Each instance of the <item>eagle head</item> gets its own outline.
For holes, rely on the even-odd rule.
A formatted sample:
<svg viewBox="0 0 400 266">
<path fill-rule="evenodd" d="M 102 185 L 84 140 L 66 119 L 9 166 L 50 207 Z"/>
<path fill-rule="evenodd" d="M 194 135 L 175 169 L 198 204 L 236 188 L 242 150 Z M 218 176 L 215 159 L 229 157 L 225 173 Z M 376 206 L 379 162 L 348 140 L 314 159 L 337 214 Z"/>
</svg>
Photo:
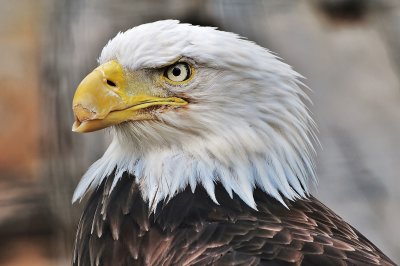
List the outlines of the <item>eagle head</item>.
<svg viewBox="0 0 400 266">
<path fill-rule="evenodd" d="M 235 194 L 251 207 L 256 208 L 252 190 L 257 186 L 283 203 L 283 198 L 291 199 L 308 196 L 310 183 L 314 178 L 312 141 L 314 137 L 314 124 L 303 100 L 309 100 L 301 88 L 300 75 L 267 50 L 235 34 L 221 31 L 214 28 L 182 24 L 174 20 L 167 20 L 142 25 L 118 34 L 103 49 L 99 58 L 99 66 L 84 79 L 77 88 L 72 105 L 75 118 L 72 130 L 76 132 L 88 132 L 110 127 L 114 139 L 101 159 L 95 162 L 83 177 L 74 194 L 74 200 L 81 198 L 85 193 L 94 189 L 106 178 L 114 178 L 113 185 L 123 178 L 122 174 L 127 172 L 135 176 L 135 180 L 140 186 L 143 198 L 154 203 L 169 199 L 188 186 L 194 191 L 197 185 L 203 186 L 211 198 L 217 203 L 213 185 L 219 181 L 232 198 Z"/>
</svg>

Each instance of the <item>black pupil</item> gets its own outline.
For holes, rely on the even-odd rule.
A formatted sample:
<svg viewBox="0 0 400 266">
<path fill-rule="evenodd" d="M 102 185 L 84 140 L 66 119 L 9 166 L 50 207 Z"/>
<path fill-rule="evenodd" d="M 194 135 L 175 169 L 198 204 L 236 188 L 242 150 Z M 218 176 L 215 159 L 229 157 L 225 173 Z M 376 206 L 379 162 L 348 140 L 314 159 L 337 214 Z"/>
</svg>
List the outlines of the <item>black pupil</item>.
<svg viewBox="0 0 400 266">
<path fill-rule="evenodd" d="M 181 74 L 181 69 L 177 67 L 174 67 L 173 71 L 172 69 L 172 74 L 177 77 L 178 76 Z"/>
</svg>

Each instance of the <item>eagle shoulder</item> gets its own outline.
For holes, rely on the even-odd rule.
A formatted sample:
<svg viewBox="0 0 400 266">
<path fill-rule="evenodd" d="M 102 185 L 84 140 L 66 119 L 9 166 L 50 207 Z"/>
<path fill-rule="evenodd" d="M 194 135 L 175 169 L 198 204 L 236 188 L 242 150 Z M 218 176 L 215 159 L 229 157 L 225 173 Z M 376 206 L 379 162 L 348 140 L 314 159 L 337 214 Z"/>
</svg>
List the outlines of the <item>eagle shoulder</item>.
<svg viewBox="0 0 400 266">
<path fill-rule="evenodd" d="M 110 193 L 113 177 L 108 177 L 98 189 L 92 193 L 79 223 L 76 237 L 73 264 L 77 266 L 98 265 L 232 265 L 389 265 L 396 265 L 368 240 L 328 208 L 313 197 L 286 202 L 288 209 L 259 189 L 255 189 L 254 193 L 258 211 L 249 207 L 237 196 L 230 197 L 221 184 L 216 184 L 216 194 L 219 205 L 214 203 L 203 188 L 198 186 L 194 193 L 188 188 L 166 201 L 159 203 L 154 213 L 149 214 L 149 203 L 143 200 L 134 176 L 125 174 Z"/>
</svg>

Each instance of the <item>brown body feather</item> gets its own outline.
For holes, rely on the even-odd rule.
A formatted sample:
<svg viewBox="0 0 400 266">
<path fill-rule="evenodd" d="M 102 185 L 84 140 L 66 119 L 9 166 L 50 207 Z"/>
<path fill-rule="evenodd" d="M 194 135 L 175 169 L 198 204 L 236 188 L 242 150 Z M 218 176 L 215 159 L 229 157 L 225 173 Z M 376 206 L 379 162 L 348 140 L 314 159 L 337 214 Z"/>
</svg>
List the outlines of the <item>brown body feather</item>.
<svg viewBox="0 0 400 266">
<path fill-rule="evenodd" d="M 134 177 L 126 174 L 109 195 L 113 177 L 110 177 L 91 195 L 78 227 L 75 246 L 73 265 L 110 265 L 114 266 L 131 265 L 305 265 L 396 265 L 368 240 L 329 209 L 313 197 L 292 202 L 287 201 L 288 209 L 274 199 L 258 189 L 253 192 L 259 211 L 252 210 L 235 195 L 232 200 L 221 185 L 216 185 L 216 194 L 219 205 L 215 204 L 209 197 L 205 190 L 199 186 L 193 194 L 189 188 L 179 193 L 169 201 L 158 205 L 155 213 L 149 216 L 148 203 L 143 201 L 138 186 L 134 181 Z"/>
</svg>

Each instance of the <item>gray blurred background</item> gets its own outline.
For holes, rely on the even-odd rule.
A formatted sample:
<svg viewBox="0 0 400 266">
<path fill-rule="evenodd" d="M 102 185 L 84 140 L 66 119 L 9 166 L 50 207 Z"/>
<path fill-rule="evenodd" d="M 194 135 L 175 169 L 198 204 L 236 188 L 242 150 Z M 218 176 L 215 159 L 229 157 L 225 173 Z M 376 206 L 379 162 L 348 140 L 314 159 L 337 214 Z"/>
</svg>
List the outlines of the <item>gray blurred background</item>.
<svg viewBox="0 0 400 266">
<path fill-rule="evenodd" d="M 400 179 L 400 0 L 211 0 L 207 1 L 171 0 L 116 0 L 22 0 L 14 1 L 0 0 L 0 78 L 2 86 L 0 92 L 0 265 L 69 265 L 75 229 L 82 206 L 71 206 L 71 197 L 78 180 L 92 162 L 101 156 L 109 142 L 108 133 L 98 132 L 87 135 L 74 134 L 70 131 L 73 120 L 71 109 L 72 96 L 81 79 L 96 66 L 96 59 L 105 43 L 117 33 L 143 23 L 161 19 L 174 18 L 194 24 L 216 26 L 223 30 L 236 32 L 272 50 L 307 78 L 305 82 L 313 91 L 310 95 L 314 103 L 311 109 L 319 127 L 322 146 L 318 153 L 317 164 L 319 187 L 315 194 L 318 198 L 364 234 L 396 262 L 400 263 Z"/>
</svg>

